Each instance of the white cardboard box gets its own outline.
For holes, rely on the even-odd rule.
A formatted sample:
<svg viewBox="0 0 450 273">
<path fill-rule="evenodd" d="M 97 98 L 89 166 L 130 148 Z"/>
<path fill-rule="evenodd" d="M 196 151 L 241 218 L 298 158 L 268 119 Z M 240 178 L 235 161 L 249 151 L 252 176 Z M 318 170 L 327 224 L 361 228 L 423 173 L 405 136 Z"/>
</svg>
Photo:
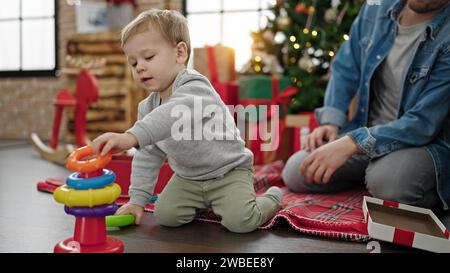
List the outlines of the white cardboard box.
<svg viewBox="0 0 450 273">
<path fill-rule="evenodd" d="M 369 236 L 372 238 L 430 251 L 435 252 L 450 252 L 450 234 L 447 229 L 431 210 L 380 199 L 364 196 L 363 207 L 364 216 Z"/>
</svg>

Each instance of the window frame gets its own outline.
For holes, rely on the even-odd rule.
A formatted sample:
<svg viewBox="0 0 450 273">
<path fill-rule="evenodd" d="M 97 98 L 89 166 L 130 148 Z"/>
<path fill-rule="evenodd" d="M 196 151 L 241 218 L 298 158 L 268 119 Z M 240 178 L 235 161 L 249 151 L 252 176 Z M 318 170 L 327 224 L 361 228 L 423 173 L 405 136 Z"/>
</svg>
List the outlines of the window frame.
<svg viewBox="0 0 450 273">
<path fill-rule="evenodd" d="M 258 22 L 259 27 L 261 24 L 262 12 L 264 11 L 271 10 L 268 8 L 266 9 L 262 8 L 262 2 L 263 1 L 259 0 L 259 7 L 256 9 L 244 9 L 228 10 L 224 10 L 223 0 L 217 0 L 221 2 L 221 7 L 219 11 L 206 11 L 188 12 L 187 9 L 187 1 L 189 0 L 182 0 L 182 13 L 188 20 L 188 16 L 192 14 L 193 15 L 208 14 L 219 14 L 220 16 L 220 43 L 223 43 L 224 33 L 224 20 L 223 16 L 224 14 L 228 14 L 246 12 L 257 12 L 259 13 Z"/>
<path fill-rule="evenodd" d="M 55 65 L 54 69 L 46 70 L 22 70 L 22 67 L 18 70 L 0 70 L 0 77 L 14 77 L 12 78 L 19 77 L 59 77 L 59 58 L 58 54 L 59 44 L 59 29 L 58 25 L 59 13 L 59 9 L 58 0 L 54 0 L 54 16 L 53 14 L 54 24 L 55 42 L 54 40 L 55 48 Z M 18 20 L 19 20 L 19 26 L 20 35 L 19 33 L 20 41 L 20 61 L 22 66 L 22 22 L 28 20 L 22 17 L 22 11 L 21 9 L 22 1 L 19 1 L 20 8 L 19 10 L 20 12 Z M 52 17 L 42 17 L 37 16 L 29 19 L 47 19 Z M 0 19 L 1 22 L 12 21 L 17 19 Z"/>
</svg>

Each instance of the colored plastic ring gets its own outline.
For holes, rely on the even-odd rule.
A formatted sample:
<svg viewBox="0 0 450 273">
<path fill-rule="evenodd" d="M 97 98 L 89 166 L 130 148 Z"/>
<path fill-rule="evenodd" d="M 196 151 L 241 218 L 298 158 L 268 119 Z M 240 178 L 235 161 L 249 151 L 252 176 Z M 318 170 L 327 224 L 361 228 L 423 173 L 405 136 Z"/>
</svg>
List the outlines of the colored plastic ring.
<svg viewBox="0 0 450 273">
<path fill-rule="evenodd" d="M 75 172 L 68 176 L 66 183 L 69 187 L 75 189 L 80 190 L 93 189 L 97 189 L 102 188 L 114 182 L 115 180 L 115 175 L 112 171 L 107 169 L 103 169 L 103 175 L 101 176 L 89 178 L 83 178 L 81 177 L 81 173 L 77 172 Z"/>
<path fill-rule="evenodd" d="M 158 197 L 158 195 L 153 195 L 155 196 L 151 196 L 149 199 L 149 203 L 153 203 L 153 202 L 157 201 Z"/>
<path fill-rule="evenodd" d="M 119 196 L 121 192 L 121 189 L 119 185 L 115 183 L 113 183 L 101 189 L 76 190 L 68 187 L 68 185 L 64 185 L 57 188 L 54 193 L 54 200 L 69 207 L 84 206 L 90 207 L 108 204 L 112 204 Z"/>
<path fill-rule="evenodd" d="M 109 227 L 121 227 L 128 226 L 135 223 L 135 216 L 130 214 L 126 214 L 124 215 L 115 215 L 107 216 L 106 219 L 106 226 Z"/>
<path fill-rule="evenodd" d="M 89 173 L 101 169 L 105 166 L 111 161 L 112 157 L 111 153 L 106 154 L 105 156 L 101 156 L 97 155 L 95 158 L 87 160 L 82 161 L 81 159 L 89 156 L 93 156 L 94 154 L 91 146 L 86 146 L 79 148 L 72 152 L 69 156 L 66 161 L 66 166 L 69 170 L 77 172 Z"/>
<path fill-rule="evenodd" d="M 71 207 L 65 206 L 64 209 L 67 214 L 72 215 L 76 217 L 104 217 L 108 215 L 112 215 L 116 212 L 118 208 L 117 204 L 114 203 L 109 205 L 95 206 L 91 208 L 89 207 Z"/>
</svg>

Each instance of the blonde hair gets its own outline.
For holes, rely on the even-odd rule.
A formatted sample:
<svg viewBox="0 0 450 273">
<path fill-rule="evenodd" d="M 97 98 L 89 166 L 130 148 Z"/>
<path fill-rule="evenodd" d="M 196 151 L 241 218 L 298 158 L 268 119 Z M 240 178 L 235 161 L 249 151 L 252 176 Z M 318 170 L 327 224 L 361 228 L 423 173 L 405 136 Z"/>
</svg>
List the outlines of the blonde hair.
<svg viewBox="0 0 450 273">
<path fill-rule="evenodd" d="M 165 39 L 168 42 L 175 46 L 180 42 L 185 42 L 187 46 L 187 57 L 186 64 L 188 63 L 191 50 L 189 31 L 186 18 L 180 13 L 174 10 L 166 10 L 150 9 L 141 13 L 121 30 L 121 47 L 123 48 L 124 44 L 133 36 L 149 30 L 152 28 L 156 28 Z"/>
</svg>

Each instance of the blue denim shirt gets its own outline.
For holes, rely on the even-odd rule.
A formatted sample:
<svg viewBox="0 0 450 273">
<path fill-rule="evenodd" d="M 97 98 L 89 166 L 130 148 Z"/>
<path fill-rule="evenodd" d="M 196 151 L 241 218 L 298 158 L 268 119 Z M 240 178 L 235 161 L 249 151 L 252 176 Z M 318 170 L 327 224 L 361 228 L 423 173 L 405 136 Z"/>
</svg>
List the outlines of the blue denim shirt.
<svg viewBox="0 0 450 273">
<path fill-rule="evenodd" d="M 364 5 L 352 26 L 349 40 L 342 45 L 332 64 L 332 75 L 326 90 L 324 106 L 315 110 L 319 124 L 335 124 L 341 128 L 341 132 L 350 136 L 362 151 L 371 158 L 377 158 L 403 148 L 424 146 L 432 157 L 435 169 L 438 193 L 445 209 L 449 209 L 450 199 L 450 37 L 450 4 L 442 9 L 427 26 L 425 32 L 418 38 L 403 75 L 400 101 L 396 119 L 385 124 L 368 127 L 368 112 L 371 80 L 376 69 L 388 54 L 395 40 L 397 29 L 396 20 L 406 1 L 392 1 L 380 0 L 378 5 Z M 347 122 L 346 115 L 351 99 L 359 92 L 359 98 L 355 117 Z"/>
</svg>

